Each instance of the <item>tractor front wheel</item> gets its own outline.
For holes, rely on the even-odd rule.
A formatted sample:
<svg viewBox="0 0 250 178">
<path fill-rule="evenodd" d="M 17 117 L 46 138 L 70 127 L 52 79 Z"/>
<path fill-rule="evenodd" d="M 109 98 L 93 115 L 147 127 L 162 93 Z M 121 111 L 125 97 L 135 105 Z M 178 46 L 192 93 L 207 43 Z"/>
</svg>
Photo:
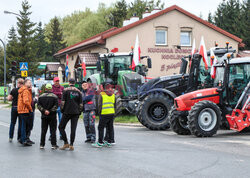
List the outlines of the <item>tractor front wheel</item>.
<svg viewBox="0 0 250 178">
<path fill-rule="evenodd" d="M 175 106 L 172 106 L 172 110 L 171 108 L 169 116 L 170 125 L 172 130 L 179 135 L 190 135 L 191 133 L 188 127 L 187 120 L 187 116 L 182 115 L 176 110 Z"/>
<path fill-rule="evenodd" d="M 188 123 L 191 133 L 198 137 L 210 137 L 214 135 L 216 133 L 220 126 L 221 118 L 221 112 L 219 107 L 214 103 L 213 102 L 204 100 L 197 103 L 193 106 L 189 112 L 188 119 Z"/>
<path fill-rule="evenodd" d="M 170 125 L 168 119 L 168 115 L 171 108 L 171 106 L 173 102 L 174 101 L 167 96 L 161 93 L 155 93 L 149 95 L 144 99 L 140 105 L 139 113 L 138 116 L 139 116 L 138 119 L 144 126 L 152 130 L 165 130 L 170 128 Z"/>
</svg>

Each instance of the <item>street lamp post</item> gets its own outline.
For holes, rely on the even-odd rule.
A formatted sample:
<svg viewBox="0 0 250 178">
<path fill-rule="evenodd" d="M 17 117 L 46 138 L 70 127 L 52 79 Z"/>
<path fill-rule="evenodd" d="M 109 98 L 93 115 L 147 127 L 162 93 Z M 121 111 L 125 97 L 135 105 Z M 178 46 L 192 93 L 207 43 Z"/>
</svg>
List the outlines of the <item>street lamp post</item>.
<svg viewBox="0 0 250 178">
<path fill-rule="evenodd" d="M 0 41 L 2 42 L 4 49 L 4 104 L 6 101 L 6 48 L 5 44 L 1 38 Z"/>
</svg>

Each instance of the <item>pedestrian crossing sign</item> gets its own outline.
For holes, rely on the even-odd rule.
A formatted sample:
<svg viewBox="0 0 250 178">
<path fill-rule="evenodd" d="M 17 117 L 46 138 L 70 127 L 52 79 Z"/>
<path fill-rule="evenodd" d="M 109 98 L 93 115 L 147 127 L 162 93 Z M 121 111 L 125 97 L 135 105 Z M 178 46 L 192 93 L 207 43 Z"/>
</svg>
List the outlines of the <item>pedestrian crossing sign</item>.
<svg viewBox="0 0 250 178">
<path fill-rule="evenodd" d="M 28 71 L 26 69 L 25 71 L 21 71 L 21 77 L 27 77 L 28 75 Z"/>
<path fill-rule="evenodd" d="M 28 63 L 26 62 L 20 62 L 20 71 L 27 71 L 28 69 Z"/>
</svg>

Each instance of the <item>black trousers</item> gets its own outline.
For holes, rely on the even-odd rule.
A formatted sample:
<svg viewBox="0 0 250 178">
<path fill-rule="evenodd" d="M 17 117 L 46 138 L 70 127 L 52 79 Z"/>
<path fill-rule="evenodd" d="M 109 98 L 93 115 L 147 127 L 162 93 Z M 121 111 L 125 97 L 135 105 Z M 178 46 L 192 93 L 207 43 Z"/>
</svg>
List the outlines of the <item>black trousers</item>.
<svg viewBox="0 0 250 178">
<path fill-rule="evenodd" d="M 99 139 L 98 140 L 99 143 L 103 143 L 104 132 L 104 128 L 106 127 L 106 131 L 107 133 L 106 137 L 107 137 L 105 140 L 110 143 L 112 143 L 112 137 L 114 134 L 113 122 L 114 120 L 114 115 L 100 115 L 100 118 L 98 128 Z"/>
<path fill-rule="evenodd" d="M 63 114 L 61 121 L 59 125 L 59 130 L 62 136 L 62 138 L 64 142 L 64 144 L 68 144 L 68 141 L 67 136 L 65 130 L 66 126 L 69 121 L 71 121 L 71 128 L 70 141 L 70 145 L 73 145 L 75 139 L 75 135 L 78 121 L 79 115 Z"/>
<path fill-rule="evenodd" d="M 42 116 L 41 121 L 41 138 L 40 145 L 43 146 L 45 145 L 46 135 L 48 128 L 49 126 L 50 130 L 51 140 L 51 146 L 56 145 L 56 135 L 57 123 L 56 114 L 55 114 L 51 116 Z"/>
<path fill-rule="evenodd" d="M 31 132 L 33 128 L 34 120 L 34 112 L 30 112 L 32 113 L 29 113 L 29 119 L 27 121 L 26 134 L 28 141 L 30 138 Z"/>
</svg>

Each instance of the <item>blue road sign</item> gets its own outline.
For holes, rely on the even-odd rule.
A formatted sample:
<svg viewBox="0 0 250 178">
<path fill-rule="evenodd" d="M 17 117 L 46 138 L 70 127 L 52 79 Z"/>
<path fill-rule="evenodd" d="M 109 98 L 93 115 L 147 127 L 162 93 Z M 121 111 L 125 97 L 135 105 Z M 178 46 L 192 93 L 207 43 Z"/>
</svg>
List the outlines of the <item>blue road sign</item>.
<svg viewBox="0 0 250 178">
<path fill-rule="evenodd" d="M 28 63 L 26 62 L 20 62 L 20 71 L 23 71 L 28 70 Z"/>
</svg>

